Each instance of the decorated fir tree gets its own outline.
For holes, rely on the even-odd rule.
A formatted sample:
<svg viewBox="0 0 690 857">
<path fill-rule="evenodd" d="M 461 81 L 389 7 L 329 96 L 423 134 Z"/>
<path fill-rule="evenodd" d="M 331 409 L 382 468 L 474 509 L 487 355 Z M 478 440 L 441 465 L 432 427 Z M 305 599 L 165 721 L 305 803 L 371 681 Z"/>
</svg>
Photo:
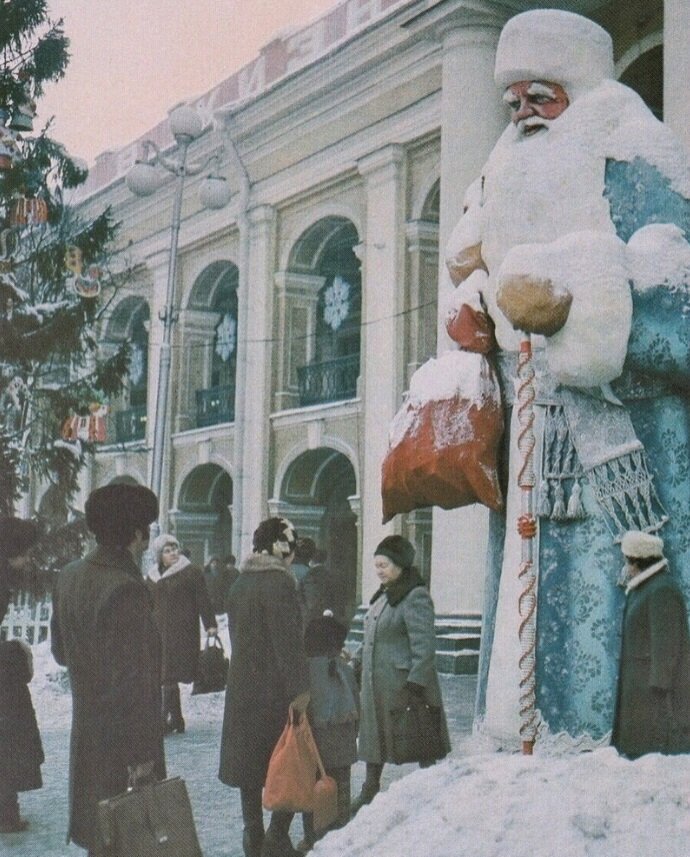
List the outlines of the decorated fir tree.
<svg viewBox="0 0 690 857">
<path fill-rule="evenodd" d="M 32 481 L 50 489 L 66 510 L 77 485 L 77 477 L 91 444 L 102 438 L 102 420 L 109 398 L 119 392 L 128 365 L 126 344 L 104 358 L 97 348 L 99 321 L 127 272 L 112 273 L 108 259 L 116 228 L 107 210 L 94 220 L 84 221 L 65 198 L 86 179 L 86 169 L 49 136 L 49 122 L 36 130 L 36 104 L 46 83 L 62 78 L 70 55 L 61 22 L 49 20 L 46 0 L 6 0 L 0 4 L 0 39 L 2 43 L 0 74 L 0 514 L 12 514 L 18 499 Z"/>
</svg>

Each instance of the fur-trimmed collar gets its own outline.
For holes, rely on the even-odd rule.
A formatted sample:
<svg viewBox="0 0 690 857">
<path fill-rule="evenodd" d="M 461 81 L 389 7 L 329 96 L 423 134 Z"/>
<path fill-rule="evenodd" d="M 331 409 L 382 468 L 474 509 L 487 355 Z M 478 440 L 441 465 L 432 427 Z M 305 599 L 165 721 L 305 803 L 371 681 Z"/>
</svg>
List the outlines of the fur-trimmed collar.
<svg viewBox="0 0 690 857">
<path fill-rule="evenodd" d="M 381 595 L 385 594 L 390 605 L 395 606 L 401 602 L 409 593 L 413 589 L 417 587 L 426 585 L 416 569 L 413 568 L 403 571 L 399 578 L 386 586 L 381 586 L 371 598 L 370 603 L 374 603 Z"/>
<path fill-rule="evenodd" d="M 628 581 L 625 589 L 626 595 L 638 587 L 649 578 L 663 570 L 667 567 L 668 563 L 667 559 L 664 558 L 655 563 L 636 575 Z"/>
<path fill-rule="evenodd" d="M 290 566 L 286 565 L 285 561 L 272 555 L 262 553 L 260 554 L 253 553 L 246 558 L 240 568 L 240 573 L 257 573 L 269 571 L 281 571 L 288 576 L 297 588 L 297 580 Z"/>
<path fill-rule="evenodd" d="M 148 578 L 154 582 L 158 582 L 163 578 L 167 579 L 192 564 L 187 557 L 180 555 L 177 561 L 162 574 L 157 564 L 151 567 L 148 573 Z"/>
</svg>

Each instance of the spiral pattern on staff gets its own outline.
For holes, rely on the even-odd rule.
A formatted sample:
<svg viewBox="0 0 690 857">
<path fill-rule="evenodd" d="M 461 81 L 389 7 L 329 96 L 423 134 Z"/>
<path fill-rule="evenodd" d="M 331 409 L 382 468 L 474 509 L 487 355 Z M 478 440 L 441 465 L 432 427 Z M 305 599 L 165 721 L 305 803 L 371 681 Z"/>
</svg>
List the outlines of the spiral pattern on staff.
<svg viewBox="0 0 690 857">
<path fill-rule="evenodd" d="M 518 485 L 522 488 L 527 488 L 535 486 L 534 457 L 535 444 L 534 429 L 534 414 L 533 405 L 535 398 L 534 379 L 535 375 L 532 363 L 531 345 L 528 339 L 521 341 L 517 368 L 518 382 L 518 420 L 520 427 L 517 444 L 521 459 L 520 469 L 518 475 Z"/>
<path fill-rule="evenodd" d="M 524 587 L 520 595 L 518 604 L 520 617 L 519 636 L 521 651 L 519 660 L 520 678 L 519 712 L 520 716 L 520 734 L 523 741 L 534 741 L 537 731 L 538 720 L 536 710 L 536 684 L 535 680 L 536 660 L 536 576 L 532 561 L 522 561 L 520 568 L 519 577 Z"/>
<path fill-rule="evenodd" d="M 534 742 L 537 729 L 536 694 L 536 576 L 532 559 L 532 540 L 523 540 L 523 556 L 518 577 L 523 585 L 518 604 L 520 619 L 519 630 L 520 652 L 519 664 L 520 674 L 520 734 L 523 742 Z M 534 379 L 535 375 L 532 361 L 531 342 L 529 336 L 525 335 L 520 344 L 517 372 L 518 376 L 518 421 L 520 426 L 517 444 L 520 455 L 520 468 L 518 474 L 518 485 L 523 491 L 523 511 L 531 515 L 531 495 L 535 484 L 534 457 L 535 445 L 533 404 L 535 399 Z"/>
</svg>

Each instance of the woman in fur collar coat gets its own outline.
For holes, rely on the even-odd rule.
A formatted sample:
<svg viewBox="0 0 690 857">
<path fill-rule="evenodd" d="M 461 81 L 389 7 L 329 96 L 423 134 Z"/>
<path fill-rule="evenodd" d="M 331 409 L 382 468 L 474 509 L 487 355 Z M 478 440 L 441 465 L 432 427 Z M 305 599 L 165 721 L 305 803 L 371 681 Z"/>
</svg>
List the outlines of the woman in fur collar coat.
<svg viewBox="0 0 690 857">
<path fill-rule="evenodd" d="M 412 544 L 401 536 L 394 535 L 384 538 L 374 552 L 375 567 L 382 585 L 372 598 L 364 622 L 364 638 L 361 650 L 355 657 L 355 665 L 361 664 L 361 715 L 359 739 L 359 758 L 366 762 L 366 778 L 359 796 L 352 805 L 353 815 L 379 792 L 381 773 L 385 762 L 393 762 L 391 710 L 409 704 L 416 697 L 441 710 L 441 731 L 444 750 L 437 758 L 444 756 L 451 750 L 435 662 L 436 640 L 434 622 L 434 605 L 424 582 L 413 565 L 415 551 Z M 430 764 L 420 746 L 419 764 Z"/>
<path fill-rule="evenodd" d="M 290 568 L 294 555 L 297 535 L 291 523 L 283 518 L 271 518 L 262 522 L 254 533 L 253 544 L 254 551 L 241 567 L 239 577 L 230 589 L 226 601 L 231 642 L 231 652 L 222 735 L 219 778 L 224 784 L 240 788 L 244 828 L 243 843 L 245 857 L 297 857 L 301 853 L 293 849 L 289 836 L 292 813 L 273 811 L 268 830 L 264 834 L 262 793 L 271 754 L 285 726 L 290 705 L 303 714 L 309 702 L 309 675 L 303 640 L 302 621 L 295 577 Z"/>
<path fill-rule="evenodd" d="M 612 743 L 620 753 L 630 758 L 653 752 L 672 754 L 690 752 L 690 638 L 685 600 L 679 586 L 669 572 L 667 560 L 663 556 L 663 540 L 651 534 L 633 531 L 624 534 L 621 546 L 626 561 L 621 580 L 627 594 L 623 620 L 621 659 Z"/>
<path fill-rule="evenodd" d="M 154 598 L 154 618 L 161 634 L 162 652 L 162 715 L 164 732 L 185 732 L 185 725 L 181 709 L 179 683 L 191 683 L 195 680 L 200 648 L 199 618 L 209 636 L 217 633 L 214 610 L 205 584 L 202 570 L 192 564 L 188 558 L 181 554 L 178 540 L 173 535 L 163 534 L 154 541 L 153 548 L 157 562 L 148 573 L 147 584 Z"/>
</svg>

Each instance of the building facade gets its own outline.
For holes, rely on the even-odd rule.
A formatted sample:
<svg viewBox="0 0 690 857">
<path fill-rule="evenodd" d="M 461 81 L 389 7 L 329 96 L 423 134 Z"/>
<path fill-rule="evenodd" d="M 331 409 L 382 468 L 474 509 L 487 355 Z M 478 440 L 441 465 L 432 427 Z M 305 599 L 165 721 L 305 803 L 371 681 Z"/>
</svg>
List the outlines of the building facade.
<svg viewBox="0 0 690 857">
<path fill-rule="evenodd" d="M 198 204 L 194 178 L 184 193 L 177 272 L 172 368 L 161 502 L 164 526 L 175 531 L 199 563 L 216 554 L 247 554 L 257 521 L 269 514 L 284 514 L 325 549 L 340 582 L 339 607 L 350 615 L 378 586 L 372 567 L 372 550 L 385 534 L 398 531 L 412 540 L 441 615 L 481 614 L 487 516 L 479 506 L 453 512 L 419 510 L 381 526 L 380 469 L 387 447 L 389 426 L 415 369 L 447 346 L 441 318 L 450 287 L 439 252 L 462 212 L 463 197 L 509 118 L 493 82 L 494 49 L 506 18 L 528 7 L 557 5 L 589 16 L 607 28 L 614 38 L 618 78 L 638 90 L 653 110 L 690 143 L 690 106 L 687 95 L 690 6 L 685 0 L 575 0 L 569 3 L 538 4 L 509 0 L 343 0 L 316 23 L 269 43 L 255 60 L 194 104 L 215 126 L 192 144 L 190 158 L 200 160 L 217 150 L 223 174 L 236 192 L 228 208 L 209 212 Z M 102 331 L 103 348 L 127 338 L 133 353 L 127 392 L 112 407 L 107 436 L 84 473 L 82 502 L 90 489 L 118 479 L 148 484 L 168 265 L 174 184 L 172 178 L 147 200 L 134 197 L 125 186 L 125 173 L 142 151 L 140 139 L 121 151 L 101 154 L 92 172 L 83 205 L 98 212 L 109 204 L 122 225 L 122 251 L 136 263 L 136 285 L 119 294 Z M 163 148 L 174 145 L 163 122 L 147 136 Z"/>
</svg>

